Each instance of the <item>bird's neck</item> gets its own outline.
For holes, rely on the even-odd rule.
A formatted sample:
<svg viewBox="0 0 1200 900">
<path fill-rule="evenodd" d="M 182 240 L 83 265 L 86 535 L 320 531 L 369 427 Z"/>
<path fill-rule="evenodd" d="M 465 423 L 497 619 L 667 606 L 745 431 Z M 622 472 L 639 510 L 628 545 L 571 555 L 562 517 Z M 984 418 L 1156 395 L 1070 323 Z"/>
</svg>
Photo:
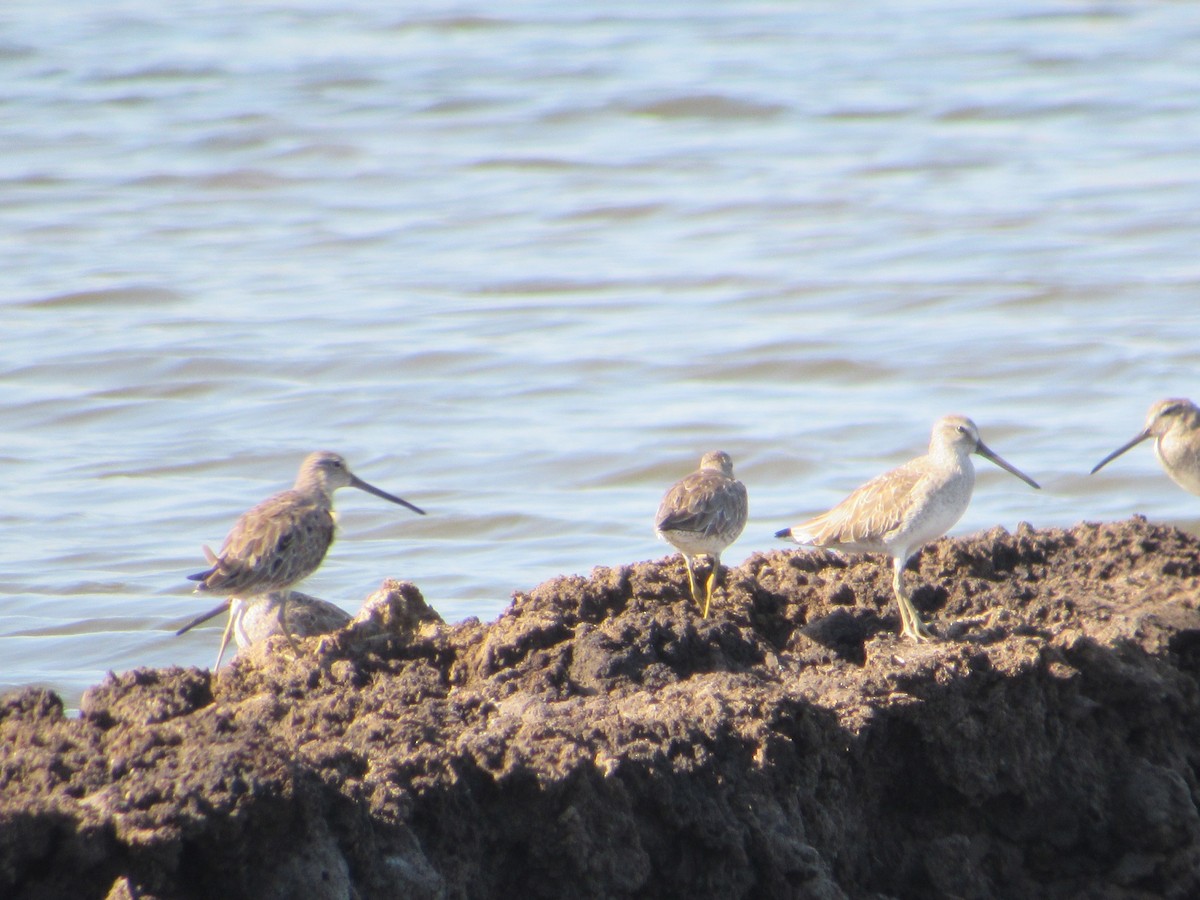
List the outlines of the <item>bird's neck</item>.
<svg viewBox="0 0 1200 900">
<path fill-rule="evenodd" d="M 958 444 L 943 444 L 935 443 L 930 446 L 929 454 L 941 467 L 965 470 L 973 470 L 969 451 L 964 447 Z"/>
<path fill-rule="evenodd" d="M 332 492 L 322 478 L 303 475 L 295 483 L 293 490 L 309 498 L 318 505 L 332 507 Z"/>
</svg>

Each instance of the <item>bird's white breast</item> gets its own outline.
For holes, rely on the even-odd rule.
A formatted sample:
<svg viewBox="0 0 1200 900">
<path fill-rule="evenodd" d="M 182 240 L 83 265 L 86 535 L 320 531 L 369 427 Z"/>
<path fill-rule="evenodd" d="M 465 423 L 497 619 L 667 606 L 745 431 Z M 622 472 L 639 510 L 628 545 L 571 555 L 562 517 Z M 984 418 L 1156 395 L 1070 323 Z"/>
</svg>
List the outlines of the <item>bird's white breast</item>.
<svg viewBox="0 0 1200 900">
<path fill-rule="evenodd" d="M 1170 478 L 1182 488 L 1195 495 L 1200 495 L 1200 444 L 1186 438 L 1196 436 L 1190 432 L 1181 436 L 1173 431 L 1155 440 L 1155 451 L 1161 465 Z"/>
<path fill-rule="evenodd" d="M 903 525 L 890 543 L 914 550 L 921 545 L 944 535 L 956 524 L 965 512 L 971 500 L 975 477 L 974 469 L 969 459 L 963 459 L 959 465 L 933 473 L 922 487 L 921 494 L 916 497 Z"/>
</svg>

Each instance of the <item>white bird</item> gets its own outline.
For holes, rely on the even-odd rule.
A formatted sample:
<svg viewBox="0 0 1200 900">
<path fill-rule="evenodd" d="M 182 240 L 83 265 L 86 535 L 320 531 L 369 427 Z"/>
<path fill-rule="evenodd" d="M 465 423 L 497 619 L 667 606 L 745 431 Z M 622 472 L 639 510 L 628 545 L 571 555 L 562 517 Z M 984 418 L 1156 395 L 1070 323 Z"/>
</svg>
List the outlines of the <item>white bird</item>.
<svg viewBox="0 0 1200 900">
<path fill-rule="evenodd" d="M 800 544 L 851 552 L 879 552 L 893 557 L 893 587 L 899 608 L 903 635 L 917 642 L 934 638 L 921 620 L 904 588 L 903 569 L 910 558 L 926 543 L 944 535 L 965 513 L 973 492 L 975 472 L 969 455 L 976 452 L 1036 488 L 1041 487 L 1032 479 L 999 457 L 981 441 L 976 424 L 965 416 L 953 415 L 940 418 L 933 427 L 928 453 L 868 481 L 832 509 L 798 525 L 775 532 L 777 538 L 788 538 Z"/>
</svg>

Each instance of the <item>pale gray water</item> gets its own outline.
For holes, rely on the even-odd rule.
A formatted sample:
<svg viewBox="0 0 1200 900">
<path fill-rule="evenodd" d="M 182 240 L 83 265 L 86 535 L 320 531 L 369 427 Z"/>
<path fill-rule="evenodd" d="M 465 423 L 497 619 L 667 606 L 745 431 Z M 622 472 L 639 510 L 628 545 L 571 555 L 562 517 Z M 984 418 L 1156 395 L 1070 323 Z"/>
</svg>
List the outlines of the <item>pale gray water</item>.
<svg viewBox="0 0 1200 900">
<path fill-rule="evenodd" d="M 1174 487 L 1142 446 L 1090 479 L 1082 473 L 1137 430 L 1152 399 L 1200 395 L 1200 6 L 1135 2 L 459 4 L 81 2 L 0 9 L 0 472 L 0 685 L 48 683 L 73 702 L 108 669 L 213 662 L 220 624 L 174 639 L 172 629 L 212 603 L 184 582 L 247 506 L 288 485 L 309 449 L 338 449 L 361 476 L 430 510 L 425 519 L 353 490 L 337 495 L 343 532 L 324 566 L 302 589 L 353 609 L 386 576 L 412 579 L 447 619 L 497 616 L 512 593 L 555 575 L 666 555 L 650 524 L 662 492 L 711 448 L 728 449 L 751 494 L 751 521 L 725 562 L 780 545 L 770 535 L 924 448 L 933 418 L 950 411 L 973 415 L 993 448 L 1046 485 L 1039 494 L 982 461 L 975 502 L 954 532 L 1120 518 L 1135 513 L 1200 528 L 1200 500 Z"/>
</svg>

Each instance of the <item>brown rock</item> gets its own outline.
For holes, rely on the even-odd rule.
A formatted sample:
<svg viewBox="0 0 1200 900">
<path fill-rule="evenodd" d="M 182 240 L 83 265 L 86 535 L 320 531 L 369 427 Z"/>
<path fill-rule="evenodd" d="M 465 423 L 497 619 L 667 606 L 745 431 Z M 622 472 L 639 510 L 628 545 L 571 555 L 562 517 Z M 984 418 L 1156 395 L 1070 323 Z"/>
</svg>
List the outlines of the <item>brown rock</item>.
<svg viewBox="0 0 1200 900">
<path fill-rule="evenodd" d="M 1200 542 L 1183 532 L 1137 519 L 1125 523 L 985 534 L 936 542 L 922 553 L 910 578 L 916 606 L 946 641 L 919 646 L 899 641 L 887 562 L 796 551 L 759 553 L 726 574 L 709 620 L 698 618 L 679 557 L 551 580 L 521 595 L 496 623 L 438 624 L 412 585 L 385 585 L 377 611 L 337 634 L 304 642 L 309 653 L 294 662 L 286 651 L 236 663 L 215 682 L 202 670 L 141 670 L 113 677 L 87 694 L 80 718 L 67 719 L 54 695 L 31 689 L 0 698 L 0 896 L 635 897 L 1188 897 L 1200 894 L 1200 689 Z"/>
</svg>

